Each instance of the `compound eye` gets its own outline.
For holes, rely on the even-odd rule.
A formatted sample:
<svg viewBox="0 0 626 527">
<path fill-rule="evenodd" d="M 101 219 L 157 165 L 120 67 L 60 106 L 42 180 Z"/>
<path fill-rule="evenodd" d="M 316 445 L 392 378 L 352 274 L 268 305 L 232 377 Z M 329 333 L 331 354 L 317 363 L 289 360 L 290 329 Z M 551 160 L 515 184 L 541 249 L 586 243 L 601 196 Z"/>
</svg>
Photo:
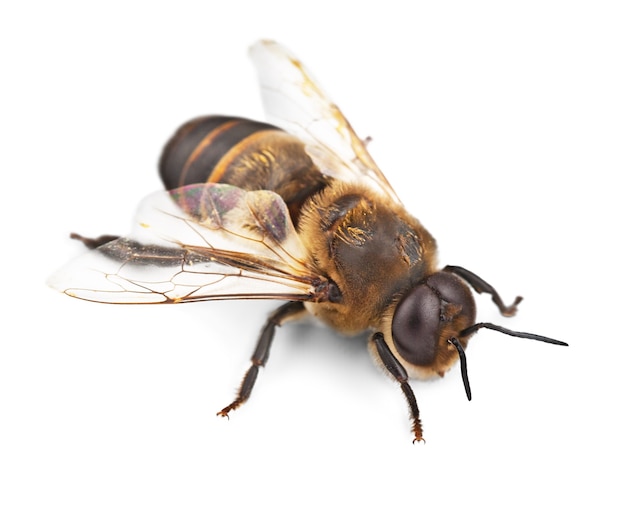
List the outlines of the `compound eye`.
<svg viewBox="0 0 626 527">
<path fill-rule="evenodd" d="M 459 336 L 463 329 L 471 326 L 475 321 L 475 304 L 469 288 L 461 279 L 448 272 L 442 271 L 433 274 L 417 285 L 402 298 L 396 308 L 392 323 L 392 337 L 397 350 L 401 357 L 409 363 L 420 366 L 432 366 L 438 360 L 437 353 L 446 351 L 449 336 Z"/>
<path fill-rule="evenodd" d="M 394 314 L 392 325 L 392 335 L 395 346 L 402 358 L 411 364 L 425 366 L 432 364 L 435 360 L 440 320 L 440 300 L 436 293 L 425 283 L 421 283 L 411 290 L 399 303 Z"/>
</svg>

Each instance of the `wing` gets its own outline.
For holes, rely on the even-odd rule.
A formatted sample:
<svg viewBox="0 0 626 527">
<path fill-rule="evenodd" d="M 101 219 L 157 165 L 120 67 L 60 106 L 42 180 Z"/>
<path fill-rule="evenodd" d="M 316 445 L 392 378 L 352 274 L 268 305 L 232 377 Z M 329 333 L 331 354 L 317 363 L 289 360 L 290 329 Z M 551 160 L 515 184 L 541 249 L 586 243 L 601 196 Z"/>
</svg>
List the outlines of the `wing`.
<svg viewBox="0 0 626 527">
<path fill-rule="evenodd" d="M 277 194 L 269 191 L 245 191 L 233 186 L 220 184 L 201 184 L 182 187 L 170 192 L 160 192 L 147 197 L 140 206 L 131 235 L 110 242 L 79 257 L 58 271 L 49 281 L 49 285 L 73 297 L 105 303 L 170 303 L 239 298 L 261 298 L 320 302 L 328 299 L 330 282 L 307 266 L 306 251 L 295 230 L 284 202 Z"/>
<path fill-rule="evenodd" d="M 268 118 L 271 122 L 302 139 L 307 145 L 307 151 L 321 170 L 328 175 L 342 179 L 365 181 L 400 204 L 399 198 L 368 152 L 363 141 L 356 135 L 352 127 L 340 110 L 329 98 L 302 63 L 285 48 L 274 41 L 262 40 L 251 47 L 250 54 L 258 73 L 264 107 Z"/>
</svg>

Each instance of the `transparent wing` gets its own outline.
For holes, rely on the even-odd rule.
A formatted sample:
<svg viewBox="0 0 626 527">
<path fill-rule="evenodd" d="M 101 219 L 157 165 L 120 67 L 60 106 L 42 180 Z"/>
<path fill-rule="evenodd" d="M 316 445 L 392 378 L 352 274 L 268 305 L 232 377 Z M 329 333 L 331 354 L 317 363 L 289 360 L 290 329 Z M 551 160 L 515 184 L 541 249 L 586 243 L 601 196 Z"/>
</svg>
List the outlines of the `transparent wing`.
<svg viewBox="0 0 626 527">
<path fill-rule="evenodd" d="M 306 252 L 295 230 L 284 202 L 277 194 L 269 191 L 245 191 L 233 186 L 220 184 L 201 184 L 182 187 L 170 192 L 160 192 L 147 197 L 140 206 L 131 235 L 110 242 L 75 259 L 50 278 L 49 285 L 71 296 L 87 300 L 110 303 L 169 303 L 238 298 L 256 298 L 313 301 L 328 300 L 329 281 L 316 274 L 306 263 Z"/>
<path fill-rule="evenodd" d="M 285 48 L 274 41 L 263 40 L 250 47 L 250 54 L 258 73 L 264 107 L 268 118 L 271 122 L 302 139 L 307 145 L 307 151 L 322 171 L 328 175 L 342 179 L 365 181 L 399 203 L 400 201 L 395 192 L 368 152 L 362 140 L 357 136 L 352 127 L 340 110 L 330 99 L 303 64 Z"/>
</svg>

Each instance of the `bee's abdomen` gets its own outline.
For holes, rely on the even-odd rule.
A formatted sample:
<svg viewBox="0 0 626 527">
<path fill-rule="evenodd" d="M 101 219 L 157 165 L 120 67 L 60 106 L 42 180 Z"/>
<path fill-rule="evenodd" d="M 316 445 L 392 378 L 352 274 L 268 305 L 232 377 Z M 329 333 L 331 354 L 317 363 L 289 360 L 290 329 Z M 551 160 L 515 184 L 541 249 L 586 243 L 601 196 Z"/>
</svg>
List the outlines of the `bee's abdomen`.
<svg viewBox="0 0 626 527">
<path fill-rule="evenodd" d="M 197 118 L 187 122 L 179 128 L 165 146 L 159 164 L 159 169 L 162 180 L 167 189 L 177 188 L 188 184 L 201 183 L 209 181 L 218 163 L 229 152 L 238 146 L 241 142 L 254 134 L 264 130 L 279 130 L 270 124 L 250 120 L 223 116 L 209 116 Z"/>
<path fill-rule="evenodd" d="M 181 126 L 165 146 L 159 164 L 159 169 L 163 183 L 169 190 L 190 184 L 210 182 L 231 184 L 247 190 L 267 189 L 278 193 L 287 203 L 293 220 L 297 223 L 300 208 L 306 200 L 326 186 L 328 182 L 307 154 L 305 146 L 299 139 L 270 124 L 235 117 L 209 116 L 194 119 Z"/>
</svg>

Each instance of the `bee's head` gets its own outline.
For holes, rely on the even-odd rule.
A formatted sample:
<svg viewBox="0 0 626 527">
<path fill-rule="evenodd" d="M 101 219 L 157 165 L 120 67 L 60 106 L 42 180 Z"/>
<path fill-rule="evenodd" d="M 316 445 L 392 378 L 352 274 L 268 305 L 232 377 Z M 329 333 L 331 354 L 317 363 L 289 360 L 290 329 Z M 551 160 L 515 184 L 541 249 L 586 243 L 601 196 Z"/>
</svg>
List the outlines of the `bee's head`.
<svg viewBox="0 0 626 527">
<path fill-rule="evenodd" d="M 391 335 L 400 361 L 412 377 L 427 378 L 436 375 L 443 376 L 459 358 L 461 362 L 461 372 L 467 396 L 471 400 L 471 395 L 464 349 L 470 336 L 483 327 L 515 337 L 539 341 L 567 347 L 567 343 L 540 335 L 515 331 L 487 322 L 475 323 L 476 310 L 474 300 L 465 279 L 480 293 L 489 293 L 503 316 L 510 316 L 514 314 L 522 297 L 517 297 L 512 305 L 506 306 L 493 287 L 472 273 L 460 267 L 449 266 L 420 281 L 401 298 L 395 308 L 391 324 Z"/>
<path fill-rule="evenodd" d="M 460 356 L 458 344 L 464 348 L 470 335 L 462 335 L 463 330 L 475 324 L 476 311 L 475 302 L 468 286 L 462 279 L 450 272 L 444 270 L 435 273 L 422 280 L 406 293 L 396 306 L 391 328 L 393 341 L 400 359 L 414 377 L 429 377 L 437 374 L 443 376 Z"/>
</svg>

